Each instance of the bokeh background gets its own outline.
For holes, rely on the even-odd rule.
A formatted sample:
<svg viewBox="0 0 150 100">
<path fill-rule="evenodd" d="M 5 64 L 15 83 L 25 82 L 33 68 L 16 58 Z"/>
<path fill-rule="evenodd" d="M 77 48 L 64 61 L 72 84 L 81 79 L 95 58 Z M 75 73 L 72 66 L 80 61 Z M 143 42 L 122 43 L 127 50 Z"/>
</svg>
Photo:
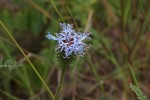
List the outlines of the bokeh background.
<svg viewBox="0 0 150 100">
<path fill-rule="evenodd" d="M 92 45 L 84 57 L 77 57 L 75 61 L 67 68 L 62 88 L 60 93 L 59 100 L 137 100 L 137 97 L 130 87 L 129 88 L 130 83 L 134 84 L 134 81 L 128 65 L 132 67 L 140 88 L 149 100 L 150 98 L 150 32 L 149 24 L 150 14 L 150 0 L 141 0 L 142 10 L 138 0 L 52 0 L 0 0 L 0 19 L 4 24 L 25 52 L 26 54 L 47 84 L 52 92 L 55 93 L 57 88 L 61 70 L 61 66 L 57 60 L 57 56 L 54 49 L 56 43 L 45 38 L 47 32 L 55 33 L 60 31 L 59 23 L 63 22 L 62 19 L 68 23 L 73 24 L 75 30 L 83 32 L 92 32 L 91 39 L 90 41 L 85 42 Z M 0 72 L 0 100 L 49 100 L 49 96 L 46 89 L 24 57 L 10 38 L 2 26 L 0 26 L 0 65 L 1 63 Z"/>
</svg>

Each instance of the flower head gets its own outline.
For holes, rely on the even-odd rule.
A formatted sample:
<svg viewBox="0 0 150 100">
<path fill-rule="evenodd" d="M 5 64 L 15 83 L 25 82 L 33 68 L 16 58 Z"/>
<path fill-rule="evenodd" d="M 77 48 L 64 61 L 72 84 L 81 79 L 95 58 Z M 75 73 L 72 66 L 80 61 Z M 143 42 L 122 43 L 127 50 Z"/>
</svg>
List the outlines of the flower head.
<svg viewBox="0 0 150 100">
<path fill-rule="evenodd" d="M 85 33 L 75 32 L 75 30 L 71 29 L 74 27 L 70 24 L 64 23 L 60 23 L 60 26 L 62 30 L 60 33 L 56 33 L 56 37 L 50 34 L 50 32 L 46 35 L 46 39 L 47 38 L 50 40 L 54 40 L 58 42 L 57 46 L 55 47 L 55 51 L 61 53 L 61 52 L 65 52 L 65 56 L 63 57 L 67 58 L 72 55 L 74 54 L 74 55 L 78 56 L 82 56 L 86 53 L 87 49 L 91 46 L 86 44 L 82 41 L 85 39 L 92 39 L 88 36 L 92 33 Z"/>
</svg>

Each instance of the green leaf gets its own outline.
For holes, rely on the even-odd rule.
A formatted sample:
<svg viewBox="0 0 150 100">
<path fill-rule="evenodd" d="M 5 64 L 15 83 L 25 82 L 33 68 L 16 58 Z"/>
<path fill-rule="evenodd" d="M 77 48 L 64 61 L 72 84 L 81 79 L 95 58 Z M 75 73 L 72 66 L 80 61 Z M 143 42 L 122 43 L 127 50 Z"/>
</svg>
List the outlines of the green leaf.
<svg viewBox="0 0 150 100">
<path fill-rule="evenodd" d="M 147 98 L 143 93 L 140 88 L 130 83 L 130 87 L 132 90 L 133 91 L 134 91 L 136 95 L 137 95 L 139 100 L 149 100 Z"/>
</svg>

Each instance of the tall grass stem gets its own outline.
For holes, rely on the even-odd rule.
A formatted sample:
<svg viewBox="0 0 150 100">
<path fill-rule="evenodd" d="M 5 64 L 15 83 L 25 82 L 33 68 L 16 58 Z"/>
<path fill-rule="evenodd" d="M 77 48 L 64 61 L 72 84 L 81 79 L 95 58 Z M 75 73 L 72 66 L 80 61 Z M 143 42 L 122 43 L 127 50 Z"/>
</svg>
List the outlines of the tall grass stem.
<svg viewBox="0 0 150 100">
<path fill-rule="evenodd" d="M 150 26 L 146 16 L 143 8 L 141 0 L 137 0 L 139 1 L 139 5 L 143 14 L 145 20 L 148 27 L 149 32 L 150 30 Z"/>
<path fill-rule="evenodd" d="M 57 100 L 58 98 L 59 93 L 63 83 L 64 77 L 66 70 L 67 66 L 63 67 L 63 70 L 62 71 L 60 80 L 59 85 L 56 91 L 54 98 L 54 100 Z"/>
<path fill-rule="evenodd" d="M 67 9 L 73 20 L 77 29 L 79 30 L 78 24 L 77 23 L 71 12 L 70 8 L 68 6 Z"/>
<path fill-rule="evenodd" d="M 131 65 L 132 64 L 128 63 L 129 68 L 133 78 L 134 82 L 135 83 L 137 87 L 139 87 L 138 82 L 135 75 Z"/>
<path fill-rule="evenodd" d="M 94 74 L 97 82 L 98 82 L 99 86 L 99 89 L 104 92 L 105 92 L 105 90 L 102 82 L 101 79 L 100 79 L 98 74 L 95 68 L 95 67 L 90 60 L 88 60 L 90 64 L 90 67 Z"/>
<path fill-rule="evenodd" d="M 0 19 L 0 23 L 5 30 L 6 32 L 15 44 L 20 51 L 26 59 L 33 69 L 41 81 L 44 85 L 48 91 L 50 95 L 51 99 L 55 98 L 54 97 L 53 93 L 51 91 L 41 76 L 36 69 L 32 63 L 28 58 L 25 53 L 22 49 L 14 38 L 8 30 L 1 20 Z"/>
<path fill-rule="evenodd" d="M 52 1 L 54 0 L 50 0 L 51 3 L 57 13 L 63 22 L 65 22 L 63 18 L 57 8 L 54 2 Z"/>
<path fill-rule="evenodd" d="M 20 98 L 18 98 L 12 95 L 7 92 L 6 92 L 1 89 L 0 88 L 0 92 L 3 94 L 4 94 L 12 100 L 20 100 Z M 1 100 L 2 100 L 2 99 L 1 98 Z"/>
</svg>

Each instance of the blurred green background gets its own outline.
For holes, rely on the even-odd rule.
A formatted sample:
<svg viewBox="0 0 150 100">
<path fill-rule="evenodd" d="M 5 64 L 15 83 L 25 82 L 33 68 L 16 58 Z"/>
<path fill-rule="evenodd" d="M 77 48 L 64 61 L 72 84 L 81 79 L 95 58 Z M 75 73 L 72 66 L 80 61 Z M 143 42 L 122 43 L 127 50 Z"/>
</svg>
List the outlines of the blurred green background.
<svg viewBox="0 0 150 100">
<path fill-rule="evenodd" d="M 137 100 L 137 97 L 134 92 L 130 89 L 129 84 L 134 82 L 129 67 L 130 63 L 138 82 L 139 86 L 148 99 L 150 99 L 150 58 L 150 43 L 149 22 L 145 23 L 150 19 L 150 0 L 142 0 L 142 7 L 146 16 L 146 19 L 140 7 L 138 0 L 52 0 L 0 0 L 0 19 L 4 24 L 25 52 L 26 54 L 54 94 L 58 86 L 58 82 L 60 71 L 60 65 L 57 59 L 54 47 L 56 43 L 45 38 L 47 32 L 55 33 L 60 31 L 59 23 L 63 22 L 62 19 L 66 22 L 74 25 L 74 29 L 83 32 L 92 32 L 91 41 L 86 42 L 92 46 L 84 57 L 79 57 L 70 65 L 65 74 L 65 77 L 59 100 Z M 0 65 L 1 63 L 0 72 L 0 100 L 49 100 L 48 92 L 44 87 L 42 83 L 24 57 L 6 33 L 2 26 L 0 26 Z M 99 80 L 104 89 L 99 88 Z M 12 67 L 7 67 L 9 64 Z"/>
</svg>

